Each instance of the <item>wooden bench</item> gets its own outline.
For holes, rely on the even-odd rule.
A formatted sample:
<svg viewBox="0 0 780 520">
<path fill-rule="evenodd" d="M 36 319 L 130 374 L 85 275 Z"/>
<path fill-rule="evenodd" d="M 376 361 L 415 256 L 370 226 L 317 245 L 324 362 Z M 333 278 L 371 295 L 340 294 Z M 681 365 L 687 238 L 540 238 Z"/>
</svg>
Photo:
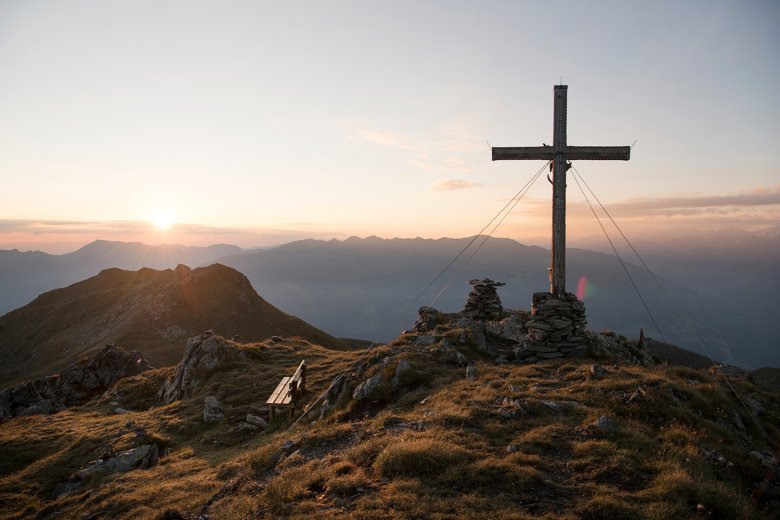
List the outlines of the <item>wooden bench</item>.
<svg viewBox="0 0 780 520">
<path fill-rule="evenodd" d="M 266 402 L 269 406 L 269 410 L 270 420 L 274 421 L 275 407 L 291 407 L 291 415 L 294 414 L 297 405 L 301 397 L 305 391 L 306 375 L 306 367 L 305 360 L 302 360 L 292 377 L 284 377 L 282 379 Z"/>
</svg>

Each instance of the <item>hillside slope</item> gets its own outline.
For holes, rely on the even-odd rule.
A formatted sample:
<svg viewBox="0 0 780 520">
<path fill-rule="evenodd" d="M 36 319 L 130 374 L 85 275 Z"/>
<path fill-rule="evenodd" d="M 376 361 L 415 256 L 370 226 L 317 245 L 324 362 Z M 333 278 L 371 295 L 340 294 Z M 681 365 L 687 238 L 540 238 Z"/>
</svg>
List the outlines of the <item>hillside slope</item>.
<svg viewBox="0 0 780 520">
<path fill-rule="evenodd" d="M 328 350 L 299 340 L 237 345 L 218 337 L 208 341 L 235 353 L 223 364 L 200 373 L 199 384 L 188 397 L 165 405 L 155 397 L 174 371 L 170 367 L 121 380 L 105 398 L 50 416 L 18 417 L 0 426 L 0 518 L 78 518 L 289 518 L 326 519 L 469 518 L 530 520 L 621 519 L 655 520 L 713 518 L 770 520 L 780 512 L 780 473 L 772 442 L 780 433 L 780 395 L 737 370 L 726 380 L 702 369 L 615 363 L 613 359 L 557 359 L 531 364 L 496 364 L 456 328 L 437 327 L 433 335 L 405 334 L 392 344 L 361 353 Z M 296 425 L 284 414 L 265 426 L 248 427 L 249 415 L 268 415 L 262 404 L 282 376 L 287 375 L 305 358 L 310 370 L 304 401 L 316 406 Z M 93 476 L 89 468 L 99 467 L 107 445 L 120 454 L 154 445 L 160 454 L 159 462 Z M 207 420 L 206 410 L 219 402 L 221 418 Z"/>
<path fill-rule="evenodd" d="M 108 269 L 93 277 L 65 288 L 44 293 L 28 305 L 0 317 L 0 355 L 4 361 L 0 373 L 0 387 L 14 381 L 53 373 L 91 350 L 101 347 L 106 343 L 117 343 L 125 348 L 142 351 L 153 366 L 174 365 L 180 359 L 183 339 L 209 328 L 228 337 L 239 335 L 242 339 L 257 341 L 273 335 L 301 337 L 321 345 L 340 346 L 340 341 L 296 318 L 281 311 L 260 297 L 241 273 L 218 263 L 208 267 L 192 269 L 180 264 L 175 270 L 158 271 L 146 268 L 135 271 Z"/>
</svg>

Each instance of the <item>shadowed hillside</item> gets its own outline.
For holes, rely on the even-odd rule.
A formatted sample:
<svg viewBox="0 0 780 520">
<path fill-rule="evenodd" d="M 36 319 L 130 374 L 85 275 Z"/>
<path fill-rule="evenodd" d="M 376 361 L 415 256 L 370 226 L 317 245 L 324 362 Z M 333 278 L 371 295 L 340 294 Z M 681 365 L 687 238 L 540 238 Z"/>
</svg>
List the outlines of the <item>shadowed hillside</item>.
<svg viewBox="0 0 780 520">
<path fill-rule="evenodd" d="M 341 346 L 342 342 L 296 318 L 282 312 L 259 296 L 241 273 L 217 263 L 208 267 L 193 269 L 180 265 L 174 270 L 158 271 L 146 268 L 136 271 L 108 269 L 93 277 L 65 288 L 47 292 L 25 306 L 0 317 L 0 354 L 4 362 L 0 374 L 0 387 L 14 381 L 53 373 L 91 350 L 101 347 L 106 343 L 117 343 L 127 348 L 142 351 L 153 366 L 173 365 L 180 359 L 183 340 L 208 328 L 229 337 L 239 335 L 242 339 L 257 341 L 273 335 L 296 336 L 327 346 Z"/>
</svg>

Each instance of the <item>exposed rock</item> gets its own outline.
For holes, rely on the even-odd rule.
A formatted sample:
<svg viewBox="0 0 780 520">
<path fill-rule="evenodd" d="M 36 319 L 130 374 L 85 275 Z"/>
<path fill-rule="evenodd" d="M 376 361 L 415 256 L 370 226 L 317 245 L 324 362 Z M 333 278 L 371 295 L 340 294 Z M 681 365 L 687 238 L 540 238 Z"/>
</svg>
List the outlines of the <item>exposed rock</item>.
<svg viewBox="0 0 780 520">
<path fill-rule="evenodd" d="M 144 469 L 153 466 L 159 458 L 159 450 L 156 444 L 144 445 L 125 451 L 119 453 L 112 457 L 104 459 L 100 458 L 90 463 L 85 467 L 76 471 L 75 477 L 82 480 L 97 474 L 108 474 L 118 472 L 126 472 L 138 468 Z"/>
<path fill-rule="evenodd" d="M 201 382 L 203 378 L 207 377 L 217 367 L 226 362 L 242 358 L 243 355 L 239 349 L 222 337 L 211 334 L 207 331 L 199 336 L 191 338 L 187 341 L 182 361 L 176 367 L 173 377 L 166 380 L 158 394 L 158 398 L 167 404 L 180 399 L 190 397 Z"/>
<path fill-rule="evenodd" d="M 267 422 L 262 418 L 256 415 L 251 414 L 247 414 L 246 419 L 247 423 L 256 427 L 260 429 L 265 429 L 267 426 Z"/>
<path fill-rule="evenodd" d="M 369 378 L 365 381 L 356 387 L 353 393 L 353 399 L 357 400 L 361 400 L 365 398 L 370 395 L 373 390 L 377 387 L 382 380 L 383 375 L 381 371 L 375 375 Z"/>
<path fill-rule="evenodd" d="M 754 398 L 747 398 L 747 404 L 752 413 L 756 416 L 762 415 L 766 410 L 764 406 L 760 402 Z"/>
<path fill-rule="evenodd" d="M 607 433 L 611 432 L 615 430 L 616 426 L 614 422 L 610 417 L 605 415 L 598 418 L 593 424 L 597 429 L 603 432 Z"/>
<path fill-rule="evenodd" d="M 466 379 L 470 381 L 474 381 L 476 379 L 477 375 L 477 369 L 475 365 L 473 364 L 469 364 L 466 368 Z"/>
<path fill-rule="evenodd" d="M 497 321 L 490 321 L 486 322 L 486 328 L 488 332 L 521 344 L 525 341 L 527 333 L 526 323 L 515 313 Z"/>
<path fill-rule="evenodd" d="M 646 349 L 638 348 L 635 343 L 623 337 L 617 336 L 607 331 L 598 334 L 587 332 L 586 335 L 588 339 L 587 348 L 590 355 L 599 358 L 606 359 L 612 362 L 646 366 L 653 366 L 656 364 L 651 355 Z"/>
<path fill-rule="evenodd" d="M 596 364 L 597 365 L 591 365 L 590 371 L 592 378 L 597 379 L 601 379 L 607 375 L 608 371 L 601 366 Z"/>
<path fill-rule="evenodd" d="M 423 333 L 433 331 L 439 323 L 441 316 L 441 312 L 432 307 L 427 306 L 423 306 L 418 309 L 419 316 L 413 327 L 414 331 Z"/>
<path fill-rule="evenodd" d="M 464 366 L 468 364 L 468 360 L 465 355 L 461 352 L 457 350 L 453 350 L 456 357 L 456 361 L 459 366 Z"/>
<path fill-rule="evenodd" d="M 69 365 L 59 376 L 51 376 L 30 381 L 0 391 L 0 422 L 15 416 L 27 415 L 48 414 L 63 410 L 67 406 L 71 406 L 81 404 L 112 386 L 121 378 L 138 374 L 151 368 L 140 352 L 128 352 L 113 344 L 109 344 L 91 357 Z"/>
<path fill-rule="evenodd" d="M 396 367 L 395 374 L 392 383 L 393 387 L 397 388 L 400 385 L 404 375 L 412 371 L 412 367 L 407 360 L 401 360 Z"/>
<path fill-rule="evenodd" d="M 750 456 L 758 462 L 765 468 L 771 468 L 776 467 L 778 461 L 776 457 L 771 452 L 767 452 L 751 451 Z"/>
<path fill-rule="evenodd" d="M 566 400 L 562 401 L 544 400 L 540 399 L 538 402 L 547 408 L 557 413 L 563 414 L 569 412 L 573 409 L 581 408 L 582 404 L 578 402 Z"/>
<path fill-rule="evenodd" d="M 224 413 L 222 407 L 222 403 L 218 400 L 216 396 L 210 395 L 204 398 L 203 421 L 206 423 L 213 423 L 218 422 L 224 419 Z"/>
<path fill-rule="evenodd" d="M 101 351 L 84 362 L 78 362 L 71 365 L 63 371 L 57 381 L 55 392 L 66 407 L 82 403 L 98 393 L 103 391 L 112 386 L 121 378 L 138 374 L 151 368 L 139 351 L 128 352 L 118 347 L 114 344 L 108 344 Z"/>
</svg>

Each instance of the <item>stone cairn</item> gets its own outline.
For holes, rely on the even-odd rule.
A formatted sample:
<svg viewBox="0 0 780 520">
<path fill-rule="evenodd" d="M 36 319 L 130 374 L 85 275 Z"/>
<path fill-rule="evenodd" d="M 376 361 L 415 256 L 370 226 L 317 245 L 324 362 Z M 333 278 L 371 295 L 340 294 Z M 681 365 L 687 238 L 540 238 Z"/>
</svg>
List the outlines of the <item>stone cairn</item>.
<svg viewBox="0 0 780 520">
<path fill-rule="evenodd" d="M 497 320 L 502 318 L 503 310 L 496 288 L 506 284 L 501 282 L 496 282 L 488 278 L 480 280 L 475 279 L 468 281 L 472 288 L 462 313 L 463 314 L 473 319 Z"/>
<path fill-rule="evenodd" d="M 531 358 L 544 359 L 563 357 L 571 357 L 583 354 L 586 350 L 587 340 L 585 333 L 585 327 L 587 322 L 584 304 L 571 293 L 566 293 L 563 297 L 558 297 L 548 292 L 538 292 L 533 294 L 531 316 L 527 324 L 528 333 L 526 337 L 526 343 L 518 354 L 524 359 L 532 362 Z"/>
</svg>

